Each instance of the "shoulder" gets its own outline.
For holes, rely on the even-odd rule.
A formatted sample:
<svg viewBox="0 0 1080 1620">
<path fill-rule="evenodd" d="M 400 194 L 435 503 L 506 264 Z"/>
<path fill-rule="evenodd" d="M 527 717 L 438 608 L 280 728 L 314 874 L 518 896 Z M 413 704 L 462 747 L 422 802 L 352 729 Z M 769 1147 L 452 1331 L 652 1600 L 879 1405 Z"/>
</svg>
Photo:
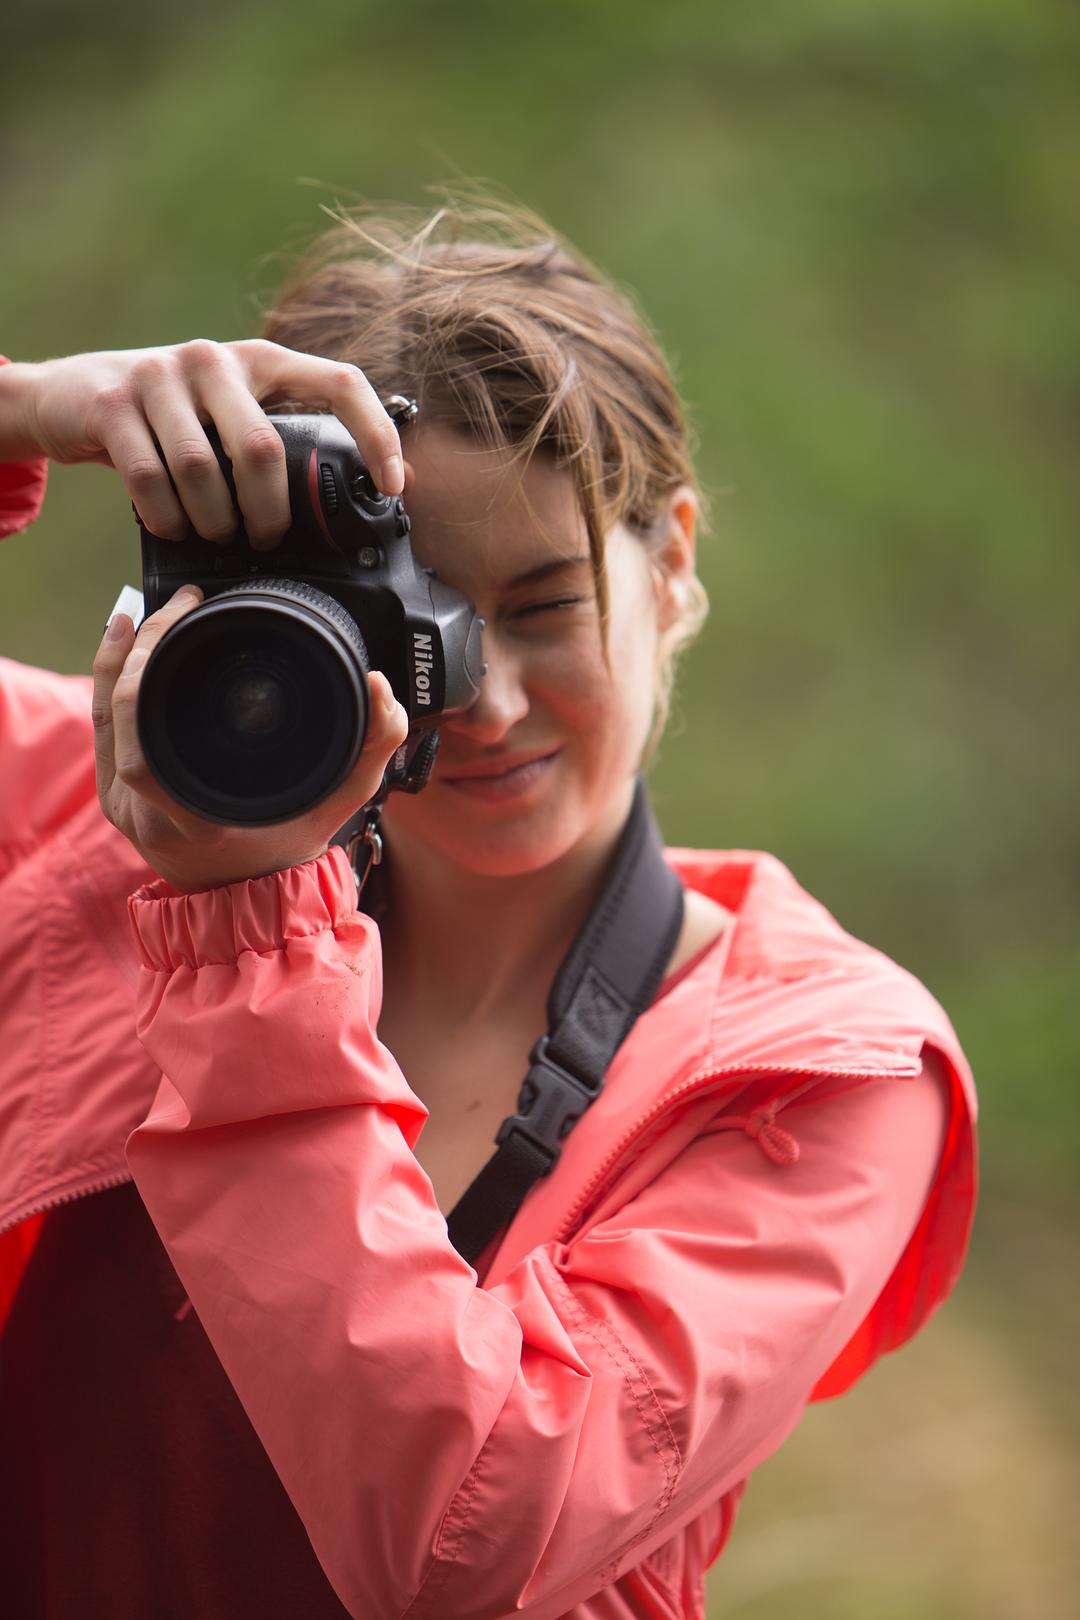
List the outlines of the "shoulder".
<svg viewBox="0 0 1080 1620">
<path fill-rule="evenodd" d="M 93 684 L 90 676 L 62 675 L 0 657 L 0 773 L 5 789 L 0 806 L 0 842 L 8 844 L 41 834 L 63 821 L 96 794 L 91 705 Z"/>
<path fill-rule="evenodd" d="M 945 1010 L 918 977 L 879 948 L 847 931 L 819 898 L 805 889 L 781 858 L 767 851 L 739 849 L 702 850 L 671 848 L 665 854 L 687 889 L 729 912 L 728 944 L 716 953 L 717 972 L 701 989 L 711 1002 L 702 1026 L 708 1030 L 709 1059 L 718 1064 L 754 1060 L 786 1067 L 802 1063 L 825 1069 L 915 1075 L 919 1070 L 924 1040 L 941 1049 L 962 1076 L 973 1107 L 974 1089 L 960 1045 Z"/>
<path fill-rule="evenodd" d="M 18 756 L 52 750 L 93 751 L 93 725 L 91 713 L 93 682 L 91 675 L 67 675 L 29 665 L 0 655 L 0 741 L 9 761 Z"/>
</svg>

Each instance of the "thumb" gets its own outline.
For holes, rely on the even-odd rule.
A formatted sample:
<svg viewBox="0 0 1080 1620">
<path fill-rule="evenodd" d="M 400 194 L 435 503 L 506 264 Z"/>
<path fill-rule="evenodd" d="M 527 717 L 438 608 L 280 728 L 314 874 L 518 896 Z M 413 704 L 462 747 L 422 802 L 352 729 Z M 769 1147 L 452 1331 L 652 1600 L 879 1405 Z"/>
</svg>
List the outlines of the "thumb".
<svg viewBox="0 0 1080 1620">
<path fill-rule="evenodd" d="M 370 709 L 368 730 L 361 756 L 370 753 L 377 757 L 382 755 L 384 768 L 393 753 L 405 741 L 408 731 L 408 718 L 404 707 L 397 701 L 388 678 L 380 671 L 373 671 L 369 676 Z"/>
<path fill-rule="evenodd" d="M 405 710 L 395 697 L 389 681 L 381 672 L 374 671 L 368 676 L 369 700 L 368 725 L 363 747 L 350 774 L 332 796 L 325 810 L 338 827 L 361 806 L 368 803 L 380 789 L 387 764 L 408 735 L 408 718 Z"/>
</svg>

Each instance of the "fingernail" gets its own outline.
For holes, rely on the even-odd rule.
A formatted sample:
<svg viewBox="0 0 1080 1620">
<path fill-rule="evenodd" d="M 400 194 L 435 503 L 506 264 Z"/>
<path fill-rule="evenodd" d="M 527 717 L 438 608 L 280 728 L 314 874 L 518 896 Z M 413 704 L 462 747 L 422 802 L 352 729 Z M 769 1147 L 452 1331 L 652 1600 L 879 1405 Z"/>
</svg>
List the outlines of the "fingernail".
<svg viewBox="0 0 1080 1620">
<path fill-rule="evenodd" d="M 116 614 L 108 621 L 106 627 L 107 637 L 111 642 L 121 639 L 125 633 L 126 629 L 123 616 Z"/>
<path fill-rule="evenodd" d="M 395 495 L 402 493 L 404 486 L 404 471 L 403 462 L 400 456 L 395 455 L 386 459 L 382 467 L 379 487 L 384 494 Z"/>
<path fill-rule="evenodd" d="M 398 706 L 397 700 L 390 683 L 384 678 L 384 685 L 381 702 L 384 711 L 388 716 L 393 715 Z"/>
</svg>

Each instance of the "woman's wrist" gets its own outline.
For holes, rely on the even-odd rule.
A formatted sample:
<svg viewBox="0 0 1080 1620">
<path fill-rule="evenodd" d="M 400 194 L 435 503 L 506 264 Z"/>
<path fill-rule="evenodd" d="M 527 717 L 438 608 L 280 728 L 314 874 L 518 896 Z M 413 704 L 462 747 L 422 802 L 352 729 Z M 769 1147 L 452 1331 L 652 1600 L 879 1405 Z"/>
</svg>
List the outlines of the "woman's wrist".
<svg viewBox="0 0 1080 1620">
<path fill-rule="evenodd" d="M 32 419 L 31 400 L 34 377 L 39 367 L 32 363 L 4 362 L 0 358 L 0 463 L 17 463 L 41 458 L 45 453 L 34 437 L 30 426 Z"/>
<path fill-rule="evenodd" d="M 190 895 L 257 881 L 307 864 L 318 859 L 327 852 L 327 844 L 311 853 L 248 871 L 225 867 L 218 871 L 211 870 L 197 871 L 191 868 L 170 870 L 163 864 L 156 861 L 152 864 L 160 879 L 179 895 Z"/>
</svg>

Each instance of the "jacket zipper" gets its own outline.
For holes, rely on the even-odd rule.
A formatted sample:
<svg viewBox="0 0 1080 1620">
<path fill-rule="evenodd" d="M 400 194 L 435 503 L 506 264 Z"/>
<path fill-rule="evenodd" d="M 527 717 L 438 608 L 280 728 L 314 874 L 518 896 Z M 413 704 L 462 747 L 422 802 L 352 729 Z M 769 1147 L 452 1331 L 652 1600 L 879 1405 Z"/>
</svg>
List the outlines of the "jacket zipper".
<svg viewBox="0 0 1080 1620">
<path fill-rule="evenodd" d="M 21 1209 L 14 1215 L 0 1223 L 0 1235 L 21 1224 L 25 1220 L 82 1197 L 116 1186 L 133 1179 L 129 1171 L 125 1170 L 103 1178 L 86 1186 L 52 1195 L 28 1208 Z"/>
<path fill-rule="evenodd" d="M 556 1235 L 556 1241 L 563 1242 L 587 1206 L 601 1189 L 610 1172 L 624 1156 L 628 1147 L 649 1129 L 663 1113 L 686 1097 L 743 1074 L 754 1073 L 763 1076 L 806 1076 L 809 1083 L 831 1078 L 899 1078 L 911 1074 L 910 1068 L 839 1069 L 804 1065 L 765 1065 L 751 1061 L 715 1070 L 699 1072 L 657 1101 L 619 1138 L 575 1202 Z M 123 1170 L 72 1191 L 61 1192 L 20 1211 L 0 1224 L 0 1235 L 31 1217 L 63 1204 L 131 1180 L 130 1172 Z M 782 1102 L 788 1102 L 809 1086 L 788 1088 L 761 1112 L 762 1123 L 768 1123 Z"/>
<path fill-rule="evenodd" d="M 823 1080 L 835 1078 L 902 1078 L 913 1074 L 910 1066 L 887 1068 L 837 1068 L 803 1065 L 777 1065 L 751 1061 L 714 1070 L 700 1071 L 658 1100 L 618 1139 L 578 1197 L 560 1227 L 554 1241 L 565 1242 L 590 1203 L 597 1198 L 610 1174 L 636 1139 L 645 1134 L 665 1112 L 691 1095 L 706 1091 L 716 1084 L 750 1073 L 763 1077 L 806 1077 L 806 1084 L 787 1088 L 762 1109 L 755 1111 L 763 1127 L 768 1127 L 779 1108 Z M 731 1124 L 741 1123 L 750 1135 L 758 1135 L 750 1120 L 732 1120 Z M 768 1157 L 776 1156 L 766 1148 Z"/>
</svg>

